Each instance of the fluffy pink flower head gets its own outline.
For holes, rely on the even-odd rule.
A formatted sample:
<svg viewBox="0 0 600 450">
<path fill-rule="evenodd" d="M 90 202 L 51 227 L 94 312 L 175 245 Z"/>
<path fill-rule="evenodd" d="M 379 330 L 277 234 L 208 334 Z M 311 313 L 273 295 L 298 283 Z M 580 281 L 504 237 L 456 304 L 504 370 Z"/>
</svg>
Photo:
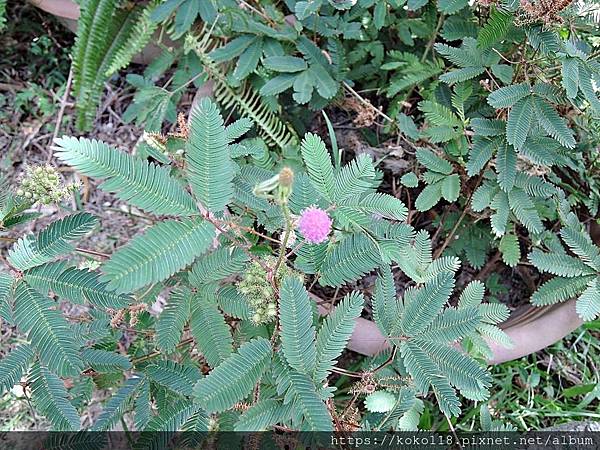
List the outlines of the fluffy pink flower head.
<svg viewBox="0 0 600 450">
<path fill-rule="evenodd" d="M 298 222 L 298 229 L 307 241 L 317 244 L 326 241 L 331 230 L 332 220 L 327 213 L 327 212 L 314 206 L 312 206 L 303 210 Z"/>
</svg>

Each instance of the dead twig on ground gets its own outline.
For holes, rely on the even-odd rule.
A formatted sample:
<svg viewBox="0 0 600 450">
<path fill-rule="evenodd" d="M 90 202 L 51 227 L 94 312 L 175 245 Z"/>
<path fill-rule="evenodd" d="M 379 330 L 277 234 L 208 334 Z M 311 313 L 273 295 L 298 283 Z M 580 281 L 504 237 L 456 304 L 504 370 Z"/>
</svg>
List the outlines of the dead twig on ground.
<svg viewBox="0 0 600 450">
<path fill-rule="evenodd" d="M 65 109 L 67 104 L 67 100 L 69 96 L 71 88 L 73 76 L 73 69 L 71 68 L 69 72 L 66 84 L 65 91 L 61 99 L 60 103 L 60 107 L 57 116 L 56 122 L 52 139 L 52 143 L 58 138 L 58 134 L 60 130 Z M 52 155 L 52 151 L 48 158 L 48 162 L 50 162 Z"/>
</svg>

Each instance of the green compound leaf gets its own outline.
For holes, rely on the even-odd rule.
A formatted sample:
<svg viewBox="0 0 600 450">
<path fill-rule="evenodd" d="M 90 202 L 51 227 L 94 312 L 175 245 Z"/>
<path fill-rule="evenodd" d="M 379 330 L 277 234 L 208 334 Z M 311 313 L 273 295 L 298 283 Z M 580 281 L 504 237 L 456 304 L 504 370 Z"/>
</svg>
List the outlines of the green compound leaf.
<svg viewBox="0 0 600 450">
<path fill-rule="evenodd" d="M 285 91 L 293 86 L 297 78 L 296 74 L 290 73 L 282 73 L 268 80 L 261 88 L 259 92 L 263 96 L 270 96 L 277 95 Z"/>
<path fill-rule="evenodd" d="M 231 200 L 233 193 L 233 185 L 232 181 L 234 177 L 233 163 L 230 157 L 226 132 L 218 107 L 209 99 L 203 98 L 191 112 L 190 135 L 188 141 L 186 155 L 188 178 L 195 196 L 205 208 L 212 212 L 222 211 Z"/>
<path fill-rule="evenodd" d="M 374 214 L 387 219 L 399 221 L 403 221 L 407 218 L 408 210 L 402 201 L 388 194 L 378 192 L 374 192 L 361 196 L 354 196 L 339 203 L 342 206 L 351 206 L 354 212 L 359 211 L 366 215 L 370 221 Z"/>
<path fill-rule="evenodd" d="M 111 430 L 122 417 L 125 412 L 131 407 L 134 399 L 144 385 L 143 378 L 136 375 L 126 380 L 116 393 L 107 401 L 101 413 L 96 421 L 92 426 L 91 431 L 100 431 Z"/>
<path fill-rule="evenodd" d="M 206 377 L 197 382 L 193 391 L 198 402 L 208 413 L 225 411 L 241 401 L 251 393 L 270 363 L 272 356 L 272 350 L 269 341 L 263 338 L 257 338 L 242 345 L 237 352 L 233 354 Z"/>
<path fill-rule="evenodd" d="M 562 146 L 569 148 L 574 148 L 576 144 L 572 130 L 569 129 L 565 121 L 549 103 L 538 97 L 535 98 L 536 115 L 539 123 L 550 136 L 558 141 Z"/>
<path fill-rule="evenodd" d="M 289 373 L 289 382 L 290 380 L 289 392 L 295 396 L 296 404 L 301 412 L 303 417 L 306 422 L 306 429 L 309 431 L 333 431 L 332 418 L 325 404 L 316 391 L 315 385 L 309 377 L 304 374 L 291 370 Z"/>
<path fill-rule="evenodd" d="M 143 210 L 157 215 L 186 216 L 197 214 L 198 210 L 192 198 L 175 178 L 171 177 L 169 173 L 169 168 L 156 165 L 113 148 L 102 142 L 82 138 L 64 137 L 56 140 L 55 155 L 58 159 L 76 169 L 79 173 L 94 178 L 105 179 L 98 187 L 105 192 L 114 193 L 117 198 Z"/>
<path fill-rule="evenodd" d="M 233 340 L 228 326 L 223 315 L 222 315 L 213 299 L 209 299 L 203 292 L 195 294 L 191 301 L 192 309 L 192 315 L 190 321 L 190 326 L 191 332 L 194 337 L 199 350 L 206 359 L 208 363 L 211 367 L 216 367 L 228 358 L 231 354 L 233 350 Z"/>
<path fill-rule="evenodd" d="M 533 96 L 527 96 L 516 103 L 510 110 L 506 127 L 506 133 L 507 141 L 518 150 L 522 148 L 527 138 L 535 115 L 534 98 Z"/>
<path fill-rule="evenodd" d="M 551 279 L 542 284 L 538 289 L 531 297 L 531 303 L 536 306 L 542 306 L 549 305 L 565 301 L 576 297 L 586 290 L 588 283 L 595 279 L 595 275 L 583 276 L 570 278 L 556 277 Z"/>
<path fill-rule="evenodd" d="M 454 280 L 453 273 L 449 272 L 444 272 L 439 274 L 432 280 L 421 288 L 411 292 L 412 295 L 405 295 L 405 308 L 402 320 L 402 329 L 409 337 L 418 334 L 430 325 L 433 320 L 439 313 L 448 300 L 454 286 Z"/>
<path fill-rule="evenodd" d="M 311 302 L 301 280 L 294 276 L 290 276 L 283 279 L 280 290 L 280 318 L 282 350 L 286 360 L 291 367 L 302 373 L 309 374 L 314 371 L 316 361 L 315 330 L 313 322 Z"/>
<path fill-rule="evenodd" d="M 421 392 L 427 392 L 430 385 L 439 403 L 440 410 L 447 416 L 456 416 L 460 414 L 460 401 L 457 396 L 455 391 L 450 384 L 439 368 L 421 348 L 418 344 L 409 341 L 401 345 L 401 352 L 406 369 L 414 379 L 417 390 Z"/>
<path fill-rule="evenodd" d="M 26 373 L 30 363 L 34 356 L 34 352 L 30 346 L 26 344 L 21 344 L 5 355 L 0 361 L 0 394 L 3 394 L 17 384 L 21 380 L 22 376 Z"/>
<path fill-rule="evenodd" d="M 600 288 L 597 278 L 589 282 L 587 289 L 578 297 L 576 304 L 576 310 L 578 315 L 585 321 L 593 321 L 600 313 Z"/>
<path fill-rule="evenodd" d="M 318 192 L 322 194 L 325 198 L 330 200 L 334 198 L 335 194 L 333 168 L 330 155 L 326 148 L 324 143 L 320 137 L 311 133 L 307 133 L 302 141 L 301 149 L 302 157 L 307 167 L 308 173 L 310 178 Z"/>
<path fill-rule="evenodd" d="M 499 245 L 499 249 L 502 255 L 502 259 L 507 265 L 511 267 L 515 267 L 519 262 L 521 257 L 521 253 L 519 244 L 518 239 L 516 235 L 511 233 L 506 233 L 501 239 Z"/>
<path fill-rule="evenodd" d="M 265 431 L 269 430 L 271 426 L 284 421 L 290 414 L 290 405 L 283 405 L 280 401 L 273 399 L 268 399 L 260 401 L 244 412 L 236 423 L 234 428 L 236 432 L 244 431 L 248 432 Z"/>
<path fill-rule="evenodd" d="M 530 85 L 526 83 L 522 83 L 520 84 L 510 85 L 494 91 L 488 96 L 487 101 L 491 106 L 498 109 L 511 107 L 520 100 L 530 95 L 531 89 Z"/>
<path fill-rule="evenodd" d="M 247 254 L 240 248 L 221 247 L 210 253 L 201 256 L 192 267 L 189 277 L 190 283 L 194 286 L 198 287 L 208 283 L 221 280 L 238 273 L 242 272 L 248 258 Z"/>
<path fill-rule="evenodd" d="M 80 429 L 80 418 L 74 406 L 70 403 L 67 391 L 62 380 L 47 369 L 36 363 L 29 374 L 28 381 L 30 385 L 33 402 L 37 410 L 43 414 L 52 424 L 56 431 L 75 431 Z"/>
<path fill-rule="evenodd" d="M 79 350 L 76 346 L 76 340 L 72 333 L 70 325 L 56 308 L 56 304 L 48 298 L 43 296 L 23 282 L 16 285 L 15 294 L 15 307 L 14 314 L 15 322 L 21 331 L 28 334 L 28 339 L 33 347 L 37 352 L 42 363 L 50 370 L 60 376 L 77 376 L 83 371 L 83 363 L 79 354 Z"/>
<path fill-rule="evenodd" d="M 187 266 L 208 249 L 214 238 L 215 228 L 211 223 L 200 220 L 167 220 L 156 224 L 150 228 L 143 234 L 132 239 L 128 244 L 116 251 L 108 261 L 101 268 L 104 274 L 100 280 L 109 282 L 108 287 L 119 292 L 132 292 L 151 283 L 155 283 L 164 280 Z"/>
<path fill-rule="evenodd" d="M 549 253 L 545 253 L 535 248 L 528 256 L 530 262 L 539 270 L 563 277 L 572 277 L 590 275 L 594 273 L 593 269 L 580 260 L 567 254 Z"/>
<path fill-rule="evenodd" d="M 75 247 L 69 242 L 80 238 L 89 233 L 96 226 L 98 222 L 96 218 L 90 214 L 86 213 L 80 213 L 67 216 L 52 223 L 35 237 L 31 235 L 27 235 L 18 240 L 13 246 L 9 252 L 8 260 L 12 266 L 20 270 L 25 270 L 43 264 L 52 260 L 59 256 L 67 254 L 73 251 Z"/>
<path fill-rule="evenodd" d="M 0 273 L 0 319 L 4 319 L 7 323 L 11 323 L 13 294 L 14 294 L 15 278 L 11 274 L 5 273 Z"/>
<path fill-rule="evenodd" d="M 356 280 L 380 265 L 382 261 L 378 250 L 374 242 L 366 236 L 357 234 L 353 234 L 346 237 L 326 255 L 320 270 L 321 276 L 320 283 L 325 286 L 340 286 L 350 281 Z"/>
<path fill-rule="evenodd" d="M 378 413 L 385 413 L 392 410 L 396 403 L 396 396 L 390 392 L 384 391 L 376 391 L 366 397 L 364 403 L 365 403 L 365 407 L 368 411 Z"/>
<path fill-rule="evenodd" d="M 515 182 L 517 171 L 517 156 L 514 149 L 511 145 L 505 144 L 499 147 L 496 160 L 496 167 L 498 174 L 498 182 L 501 188 L 505 192 L 510 192 Z"/>
<path fill-rule="evenodd" d="M 180 340 L 185 324 L 190 316 L 192 292 L 187 288 L 180 288 L 173 291 L 167 300 L 167 302 L 159 316 L 156 323 L 156 343 L 161 350 L 167 353 L 172 352 Z"/>
<path fill-rule="evenodd" d="M 91 368 L 97 372 L 102 372 L 106 373 L 113 372 L 122 372 L 131 369 L 132 365 L 128 357 L 114 352 L 98 349 L 93 349 L 89 348 L 83 350 L 82 355 L 83 359 Z"/>
<path fill-rule="evenodd" d="M 428 169 L 432 171 L 437 172 L 444 175 L 450 175 L 452 172 L 452 165 L 447 160 L 443 159 L 432 152 L 428 150 L 424 149 L 418 149 L 416 153 L 417 160 L 424 166 Z"/>
<path fill-rule="evenodd" d="M 494 44 L 501 41 L 505 37 L 513 22 L 513 15 L 507 11 L 493 7 L 486 23 L 480 30 L 477 37 L 477 43 L 480 48 L 489 48 Z"/>
<path fill-rule="evenodd" d="M 70 267 L 65 269 L 64 264 L 60 263 L 50 263 L 30 269 L 24 275 L 27 282 L 45 295 L 51 290 L 62 299 L 81 304 L 90 304 L 99 307 L 117 309 L 123 308 L 134 302 L 130 296 L 113 292 L 106 287 L 108 283 L 99 281 L 99 274 L 87 270 Z"/>
<path fill-rule="evenodd" d="M 167 388 L 180 395 L 187 396 L 191 396 L 193 392 L 193 386 L 201 377 L 200 370 L 194 366 L 181 364 L 168 360 L 163 360 L 151 364 L 145 368 L 145 372 L 149 380 Z"/>
<path fill-rule="evenodd" d="M 562 84 L 566 91 L 567 97 L 571 99 L 575 98 L 579 89 L 579 80 L 580 76 L 579 71 L 579 61 L 575 58 L 565 58 L 562 63 Z"/>
<path fill-rule="evenodd" d="M 316 366 L 314 372 L 314 378 L 315 382 L 319 383 L 326 379 L 330 371 L 334 366 L 338 357 L 342 354 L 351 336 L 355 326 L 355 319 L 359 317 L 363 309 L 364 299 L 363 295 L 357 292 L 352 292 L 344 297 L 332 312 L 327 316 L 318 332 L 316 340 Z"/>
<path fill-rule="evenodd" d="M 272 56 L 267 58 L 263 59 L 263 66 L 270 70 L 278 72 L 298 72 L 307 69 L 307 65 L 304 59 L 296 57 L 290 56 Z"/>
</svg>

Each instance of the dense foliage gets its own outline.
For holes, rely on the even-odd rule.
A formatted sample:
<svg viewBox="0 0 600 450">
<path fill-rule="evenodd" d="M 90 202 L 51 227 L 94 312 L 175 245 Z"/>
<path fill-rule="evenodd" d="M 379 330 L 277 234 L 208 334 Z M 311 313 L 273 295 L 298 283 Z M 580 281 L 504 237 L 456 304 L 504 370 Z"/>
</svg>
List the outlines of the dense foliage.
<svg viewBox="0 0 600 450">
<path fill-rule="evenodd" d="M 104 83 L 150 42 L 161 52 L 142 74 L 126 75 L 137 91 L 125 118 L 145 127 L 144 141 L 131 154 L 87 138 L 64 137 L 55 141 L 55 158 L 84 176 L 102 181 L 99 188 L 136 209 L 151 225 L 109 256 L 73 244 L 101 225 L 103 218 L 71 210 L 36 234 L 19 237 L 6 256 L 7 269 L 0 274 L 0 315 L 27 338 L 0 361 L 0 387 L 9 389 L 25 377 L 34 406 L 59 430 L 79 430 L 79 415 L 96 388 L 113 390 L 92 430 L 112 430 L 130 411 L 137 430 L 263 430 L 271 428 L 313 430 L 380 430 L 417 428 L 424 395 L 432 394 L 444 415 L 451 417 L 461 413 L 461 398 L 485 402 L 492 381 L 484 362 L 491 356 L 490 341 L 512 345 L 498 324 L 508 318 L 509 308 L 497 302 L 484 302 L 486 287 L 481 281 L 456 279 L 484 266 L 495 248 L 510 268 L 527 260 L 544 278 L 530 302 L 542 306 L 577 298 L 577 313 L 586 321 L 600 315 L 600 254 L 581 218 L 598 215 L 598 187 L 594 179 L 600 102 L 594 85 L 600 80 L 594 6 L 538 0 L 504 3 L 481 1 L 470 6 L 466 0 L 310 1 L 258 2 L 174 0 L 152 1 L 133 7 L 115 0 L 84 0 L 72 57 L 78 126 L 83 130 L 91 128 Z M 339 147 L 332 124 L 325 114 L 326 137 L 307 131 L 317 112 L 332 105 L 357 111 L 368 140 L 374 136 L 369 127 L 398 142 L 412 158 L 408 171 L 389 174 L 367 153 L 351 156 Z M 76 186 L 64 184 L 51 167 L 31 169 L 19 188 L 1 191 L 0 222 L 2 233 L 37 217 L 31 205 L 62 201 Z M 356 371 L 336 367 L 359 317 L 369 312 L 391 348 L 362 362 Z M 187 121 L 176 113 L 183 93 L 210 81 L 213 99 L 195 100 Z M 432 239 L 419 215 L 440 207 L 452 212 L 436 220 L 443 238 L 432 252 Z M 333 379 L 340 375 L 353 378 L 352 391 L 338 397 Z M 356 91 L 384 97 L 378 109 Z M 314 286 L 335 293 L 330 300 L 314 297 Z M 401 183 L 401 195 L 390 195 L 389 176 Z M 63 302 L 79 305 L 77 317 L 66 315 Z M 486 429 L 503 427 L 482 412 Z M 336 302 L 334 309 L 322 318 L 323 302 Z M 160 134 L 168 123 L 177 124 L 177 132 Z"/>
</svg>

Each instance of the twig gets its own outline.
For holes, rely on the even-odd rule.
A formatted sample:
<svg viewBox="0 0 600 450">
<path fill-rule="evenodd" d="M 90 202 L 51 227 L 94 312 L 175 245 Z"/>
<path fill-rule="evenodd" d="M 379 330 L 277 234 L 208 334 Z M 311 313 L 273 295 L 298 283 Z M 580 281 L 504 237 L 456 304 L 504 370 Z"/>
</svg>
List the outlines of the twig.
<svg viewBox="0 0 600 450">
<path fill-rule="evenodd" d="M 28 407 L 30 411 L 31 417 L 34 423 L 34 428 L 37 428 L 37 423 L 38 419 L 36 413 L 35 415 L 35 410 L 32 405 L 30 397 L 27 395 L 27 391 L 26 391 L 28 384 L 26 383 L 21 383 L 21 384 L 23 390 L 23 394 L 26 400 Z"/>
<path fill-rule="evenodd" d="M 444 21 L 444 14 L 440 14 L 436 27 L 432 36 L 428 43 L 422 56 L 420 62 L 424 62 L 429 52 L 432 48 L 436 40 L 438 33 L 442 26 Z"/>
<path fill-rule="evenodd" d="M 518 65 L 521 62 L 512 61 L 508 59 L 500 52 L 494 48 L 492 46 L 492 51 L 493 51 L 500 56 L 501 59 L 510 64 Z"/>
<path fill-rule="evenodd" d="M 282 203 L 282 212 L 284 213 L 285 223 L 285 230 L 283 239 L 281 243 L 280 252 L 279 256 L 275 265 L 273 269 L 273 279 L 276 279 L 277 274 L 279 268 L 283 262 L 286 255 L 287 244 L 291 233 L 292 227 L 292 221 L 288 207 L 286 203 Z"/>
<path fill-rule="evenodd" d="M 269 267 L 262 261 L 249 251 L 249 249 L 251 246 L 247 238 L 242 234 L 238 235 L 243 239 L 245 243 L 240 242 L 236 237 L 236 235 L 231 235 L 228 230 L 223 227 L 232 225 L 228 222 L 221 222 L 217 219 L 213 217 L 207 212 L 203 214 L 202 213 L 201 217 L 209 222 L 232 242 L 239 246 L 248 256 L 252 261 L 256 262 L 267 272 L 269 271 Z"/>
<path fill-rule="evenodd" d="M 384 118 L 391 123 L 395 123 L 395 121 L 377 108 L 368 101 L 366 100 L 344 81 L 343 84 L 346 89 L 356 98 L 362 103 L 366 106 L 373 110 L 377 114 Z"/>
<path fill-rule="evenodd" d="M 273 238 L 269 236 L 259 232 L 249 227 L 244 226 L 237 224 L 233 222 L 230 222 L 229 225 L 234 228 L 236 228 L 255 235 L 267 240 L 268 240 L 274 243 L 280 244 L 281 242 L 277 239 Z"/>
<path fill-rule="evenodd" d="M 475 280 L 485 280 L 492 271 L 494 270 L 495 266 L 501 258 L 501 252 L 497 251 L 487 262 L 480 272 L 476 275 Z"/>
<path fill-rule="evenodd" d="M 459 218 L 448 235 L 440 248 L 439 247 L 434 256 L 434 259 L 438 259 L 445 249 L 450 243 L 452 239 L 458 228 L 462 222 L 467 213 L 470 208 L 469 205 L 474 194 L 483 179 L 483 175 L 485 171 L 485 166 L 482 170 L 480 175 L 475 186 L 471 192 L 465 204 L 465 206 Z"/>
<path fill-rule="evenodd" d="M 302 241 L 289 251 L 286 256 L 286 259 L 288 259 L 298 251 L 306 242 L 307 241 Z"/>
<path fill-rule="evenodd" d="M 396 356 L 398 348 L 396 345 L 394 345 L 391 353 L 387 360 L 385 361 L 372 371 L 375 373 L 380 370 L 387 366 L 393 362 Z"/>
<path fill-rule="evenodd" d="M 108 254 L 96 251 L 78 247 L 76 249 L 77 252 L 93 256 L 95 256 L 107 259 L 111 256 Z"/>
<path fill-rule="evenodd" d="M 258 15 L 265 20 L 270 23 L 273 23 L 272 19 L 270 19 L 267 15 L 262 12 L 245 1 L 244 0 L 240 0 L 240 5 L 242 5 L 246 7 Z"/>
<path fill-rule="evenodd" d="M 52 140 L 52 144 L 58 136 L 67 102 L 68 97 L 70 93 L 72 82 L 73 74 L 73 70 L 71 66 L 68 76 L 66 85 L 65 90 L 61 99 L 60 104 L 60 108 L 58 112 L 55 126 Z M 48 157 L 48 163 L 52 157 L 52 151 L 49 158 Z"/>
<path fill-rule="evenodd" d="M 431 242 L 435 242 L 437 239 L 443 228 L 448 214 L 449 214 L 450 208 L 445 208 L 445 210 L 440 219 L 439 225 L 437 229 L 431 239 Z"/>
<path fill-rule="evenodd" d="M 459 439 L 456 433 L 456 431 L 449 418 L 445 413 L 444 415 L 448 423 L 450 429 L 455 439 L 455 441 L 459 448 L 462 449 L 463 447 L 461 444 Z"/>
<path fill-rule="evenodd" d="M 331 370 L 332 372 L 347 376 L 349 377 L 360 378 L 362 379 L 365 375 L 362 373 L 351 371 L 344 369 L 336 367 L 333 367 Z"/>
</svg>

